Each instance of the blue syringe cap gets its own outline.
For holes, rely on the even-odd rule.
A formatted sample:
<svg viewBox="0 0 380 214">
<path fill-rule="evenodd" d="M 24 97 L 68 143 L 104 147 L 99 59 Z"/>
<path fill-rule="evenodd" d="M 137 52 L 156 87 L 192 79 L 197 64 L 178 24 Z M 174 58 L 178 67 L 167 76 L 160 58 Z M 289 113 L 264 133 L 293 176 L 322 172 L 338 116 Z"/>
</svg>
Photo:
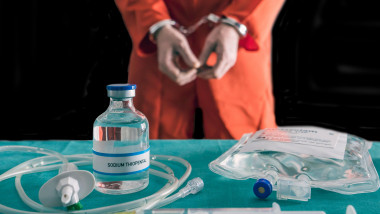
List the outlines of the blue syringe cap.
<svg viewBox="0 0 380 214">
<path fill-rule="evenodd" d="M 112 98 L 124 98 L 133 97 L 135 96 L 135 92 L 136 86 L 135 84 L 109 84 L 111 85 L 107 85 L 106 90 L 107 88 L 107 95 Z"/>
<path fill-rule="evenodd" d="M 272 184 L 266 179 L 258 179 L 254 185 L 253 187 L 253 191 L 255 195 L 259 198 L 264 199 L 268 197 L 272 192 L 273 188 L 272 189 Z"/>
</svg>

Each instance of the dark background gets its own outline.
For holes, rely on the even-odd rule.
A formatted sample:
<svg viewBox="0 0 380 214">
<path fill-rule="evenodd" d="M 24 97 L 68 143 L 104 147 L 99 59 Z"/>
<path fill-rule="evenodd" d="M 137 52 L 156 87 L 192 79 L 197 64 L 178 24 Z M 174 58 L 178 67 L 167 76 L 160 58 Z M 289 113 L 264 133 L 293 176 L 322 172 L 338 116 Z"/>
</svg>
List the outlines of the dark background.
<svg viewBox="0 0 380 214">
<path fill-rule="evenodd" d="M 276 113 L 278 125 L 298 125 L 307 124 L 325 127 L 343 131 L 370 139 L 380 141 L 380 15 L 376 1 L 366 0 L 361 1 L 345 0 L 291 0 L 286 2 L 273 30 L 273 71 L 274 91 L 276 98 Z"/>
<path fill-rule="evenodd" d="M 21 3 L 17 1 L 0 1 L 0 50 L 1 62 L 0 66 L 1 114 L 0 139 L 92 139 L 92 125 L 96 117 L 107 108 L 109 101 L 105 88 L 107 84 L 127 82 L 127 71 L 131 42 L 117 9 L 113 1 L 76 0 L 62 1 L 36 0 L 30 0 Z"/>
<path fill-rule="evenodd" d="M 96 117 L 105 110 L 108 105 L 105 86 L 111 83 L 127 82 L 127 70 L 131 41 L 113 1 L 96 1 L 92 0 L 70 1 L 29 0 L 25 2 L 9 1 L 0 1 L 0 91 L 1 98 L 0 139 L 16 140 L 29 139 L 92 139 L 92 124 Z M 379 62 L 380 34 L 380 14 L 377 10 L 376 1 L 366 0 L 361 1 L 345 0 L 287 0 L 276 22 L 273 32 L 273 75 L 277 122 L 281 125 L 315 125 L 348 132 L 373 140 L 380 140 L 380 66 Z"/>
</svg>

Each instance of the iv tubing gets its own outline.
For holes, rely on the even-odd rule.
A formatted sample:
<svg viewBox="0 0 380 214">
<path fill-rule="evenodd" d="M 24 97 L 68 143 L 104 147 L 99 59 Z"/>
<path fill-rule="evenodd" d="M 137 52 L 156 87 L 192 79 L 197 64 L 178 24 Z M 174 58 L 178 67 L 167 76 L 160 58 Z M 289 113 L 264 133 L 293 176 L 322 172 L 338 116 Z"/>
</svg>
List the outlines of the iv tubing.
<svg viewBox="0 0 380 214">
<path fill-rule="evenodd" d="M 16 179 L 16 188 L 23 202 L 32 208 L 39 211 L 50 211 L 46 209 L 46 208 L 30 199 L 25 193 L 21 185 L 21 176 L 17 176 Z M 171 169 L 171 168 L 159 162 L 152 160 L 151 164 L 159 167 L 167 172 L 167 174 L 174 176 L 174 172 Z M 82 161 L 82 163 L 78 162 L 74 164 L 78 165 L 81 164 L 86 164 L 86 165 L 90 164 L 90 162 L 86 163 L 85 161 Z M 35 159 L 28 161 L 32 163 L 37 161 L 41 162 L 40 158 L 36 159 Z M 60 210 L 50 209 L 51 212 L 58 212 L 62 210 Z M 59 164 L 58 166 L 53 166 L 54 168 L 52 169 L 56 169 L 59 168 Z M 50 164 L 50 163 L 46 161 L 45 164 Z M 158 172 L 150 172 L 154 174 Z M 90 160 L 91 162 L 91 158 L 86 158 Z M 161 175 L 156 174 L 159 176 Z M 57 161 L 52 161 L 55 162 Z M 29 164 L 24 164 L 27 165 Z"/>
<path fill-rule="evenodd" d="M 144 204 L 149 200 L 157 198 L 155 195 L 159 195 L 162 191 L 160 191 L 155 194 L 149 197 L 133 201 L 131 201 L 135 203 L 128 202 L 119 205 L 130 205 L 137 207 Z M 74 212 L 71 213 L 84 213 L 82 212 L 91 213 L 103 213 L 106 211 L 108 211 L 109 213 L 110 209 L 108 208 L 114 208 L 113 211 L 119 211 L 117 206 L 113 205 L 113 206 L 106 207 L 90 210 L 86 210 Z M 166 174 L 155 170 L 151 170 L 153 171 L 152 174 L 155 174 L 161 177 L 164 177 L 168 175 Z M 20 211 L 18 210 L 14 210 L 16 211 L 11 213 L 20 213 Z M 56 212 L 63 212 L 60 210 L 56 210 Z M 28 200 L 24 200 L 24 202 L 28 203 Z M 26 213 L 35 213 L 33 212 L 23 212 Z M 23 195 L 24 194 L 20 194 L 21 198 Z M 174 184 L 176 183 L 175 179 L 174 181 Z M 11 210 L 8 210 L 8 212 L 11 212 Z M 168 192 L 169 194 L 173 191 Z M 45 212 L 49 210 L 44 210 Z M 174 188 L 176 185 L 173 185 Z M 46 208 L 44 207 L 40 205 L 41 207 Z M 166 194 L 163 195 L 167 195 L 167 192 Z"/>
<path fill-rule="evenodd" d="M 157 209 L 164 206 L 169 204 L 181 198 L 182 198 L 182 194 L 179 192 L 159 202 L 153 207 L 151 208 Z"/>
<path fill-rule="evenodd" d="M 15 185 L 20 197 L 27 205 L 36 210 L 51 213 L 62 213 L 65 211 L 45 207 L 29 198 L 23 189 L 21 183 L 21 178 L 23 174 L 27 174 L 52 170 L 57 169 L 68 163 L 68 159 L 73 160 L 80 160 L 72 163 L 79 165 L 87 165 L 91 164 L 91 154 L 64 156 L 56 152 L 47 149 L 24 146 L 0 146 L 0 151 L 17 151 L 32 152 L 42 154 L 51 155 L 33 159 L 25 162 L 15 167 L 0 175 L 0 182 L 6 179 L 16 176 Z M 143 209 L 154 205 L 175 191 L 178 187 L 182 185 L 189 176 L 191 172 L 191 165 L 185 160 L 181 158 L 173 156 L 155 155 L 152 158 L 152 165 L 156 165 L 166 171 L 166 173 L 152 169 L 149 169 L 150 173 L 157 176 L 167 179 L 168 183 L 157 192 L 147 197 L 133 201 L 94 209 L 84 210 L 69 212 L 72 213 L 98 213 L 122 211 L 129 211 L 137 209 Z M 166 165 L 154 160 L 162 160 L 178 162 L 179 163 L 186 167 L 186 171 L 179 180 L 174 175 L 173 171 Z M 24 211 L 10 208 L 0 204 L 0 211 L 8 213 L 25 213 L 30 214 L 35 212 Z M 50 165 L 58 162 L 63 162 L 60 164 Z"/>
<path fill-rule="evenodd" d="M 168 188 L 162 189 L 153 195 L 148 197 L 120 204 L 114 205 L 98 208 L 86 210 L 73 211 L 69 213 L 97 213 L 114 212 L 126 209 L 127 210 L 133 210 L 142 206 L 147 203 L 152 199 L 159 200 L 159 198 L 168 195 Z M 45 207 L 39 204 L 32 200 L 27 196 L 22 188 L 20 180 L 21 180 L 21 174 L 17 180 L 16 186 L 18 190 L 19 194 L 23 201 L 25 203 L 32 208 L 38 211 L 45 212 L 60 213 L 64 211 L 58 210 Z M 168 174 L 154 170 L 152 170 L 151 173 L 162 177 L 168 176 Z M 179 182 L 173 177 L 167 177 L 170 181 Z M 170 188 L 174 188 L 172 185 Z M 156 196 L 154 195 L 158 195 L 158 199 Z"/>
<path fill-rule="evenodd" d="M 187 169 L 182 177 L 179 181 L 179 183 L 176 189 L 173 190 L 169 195 L 181 186 L 185 181 L 190 174 L 192 169 L 191 170 L 191 165 L 185 160 L 181 158 L 173 156 L 157 155 L 152 157 L 153 160 L 163 160 L 174 161 L 180 163 L 186 167 Z M 156 204 L 160 203 L 161 201 L 165 200 L 166 197 L 163 197 L 162 200 L 153 200 L 149 203 L 148 203 L 144 206 L 141 207 L 135 210 L 138 212 L 147 209 L 151 209 L 154 207 L 156 207 Z M 182 179 L 182 178 L 186 177 L 186 179 Z"/>
<path fill-rule="evenodd" d="M 0 152 L 5 151 L 14 151 L 29 152 L 34 153 L 43 154 L 55 157 L 61 161 L 63 163 L 62 164 L 66 165 L 68 164 L 68 160 L 61 154 L 57 152 L 50 150 L 42 148 L 33 147 L 27 146 L 1 146 L 0 148 Z M 35 172 L 27 168 L 23 171 L 19 171 L 11 173 L 10 170 L 3 174 L 8 174 L 8 176 L 2 175 L 0 177 L 0 182 L 11 177 L 15 177 L 18 174 L 24 174 L 33 173 Z"/>
</svg>

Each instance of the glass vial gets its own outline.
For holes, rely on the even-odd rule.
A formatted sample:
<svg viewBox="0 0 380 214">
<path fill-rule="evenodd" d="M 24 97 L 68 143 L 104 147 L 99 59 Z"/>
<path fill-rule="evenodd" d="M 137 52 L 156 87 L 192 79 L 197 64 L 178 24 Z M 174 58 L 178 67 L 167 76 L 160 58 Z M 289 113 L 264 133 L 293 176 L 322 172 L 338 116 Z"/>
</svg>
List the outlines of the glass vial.
<svg viewBox="0 0 380 214">
<path fill-rule="evenodd" d="M 124 194 L 136 192 L 141 190 L 148 186 L 149 180 L 150 153 L 149 140 L 149 126 L 146 117 L 134 107 L 132 99 L 135 95 L 136 84 L 112 84 L 107 86 L 107 93 L 110 98 L 110 104 L 106 111 L 96 118 L 93 127 L 93 171 L 96 181 L 96 190 L 108 194 Z"/>
</svg>

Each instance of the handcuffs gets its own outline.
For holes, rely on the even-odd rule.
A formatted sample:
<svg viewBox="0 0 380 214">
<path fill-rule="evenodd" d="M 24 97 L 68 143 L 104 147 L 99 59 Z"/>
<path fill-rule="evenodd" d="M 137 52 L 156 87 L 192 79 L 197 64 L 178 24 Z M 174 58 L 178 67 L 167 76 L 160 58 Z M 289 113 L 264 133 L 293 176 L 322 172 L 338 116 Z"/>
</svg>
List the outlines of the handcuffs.
<svg viewBox="0 0 380 214">
<path fill-rule="evenodd" d="M 187 36 L 191 34 L 197 30 L 202 24 L 210 22 L 215 24 L 222 23 L 232 26 L 238 33 L 240 37 L 242 37 L 246 36 L 247 32 L 247 27 L 243 24 L 240 23 L 233 19 L 226 16 L 221 16 L 221 17 L 212 13 L 210 13 L 210 14 L 204 17 L 194 24 L 186 28 L 175 21 L 170 19 L 168 19 L 162 20 L 152 25 L 149 29 L 149 37 L 152 42 L 154 42 L 156 38 L 155 38 L 157 34 L 164 26 L 169 25 L 173 26 L 183 34 Z"/>
</svg>

